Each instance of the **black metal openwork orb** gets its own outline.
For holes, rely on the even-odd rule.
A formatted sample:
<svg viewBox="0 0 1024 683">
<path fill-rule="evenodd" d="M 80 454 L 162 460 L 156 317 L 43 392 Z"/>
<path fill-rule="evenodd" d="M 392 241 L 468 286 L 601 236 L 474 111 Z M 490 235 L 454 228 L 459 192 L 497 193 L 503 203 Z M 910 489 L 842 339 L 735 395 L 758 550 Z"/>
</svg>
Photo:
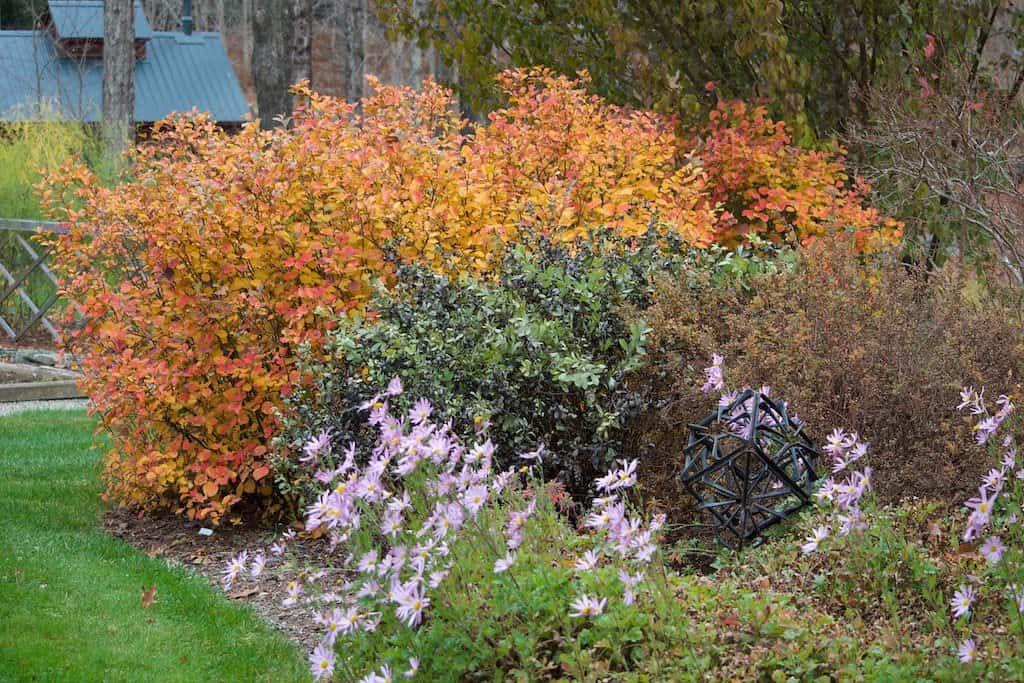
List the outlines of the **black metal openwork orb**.
<svg viewBox="0 0 1024 683">
<path fill-rule="evenodd" d="M 722 541 L 733 547 L 741 547 L 768 527 L 811 502 L 812 485 L 817 478 L 814 466 L 820 454 L 805 433 L 801 422 L 788 416 L 785 404 L 771 399 L 763 393 L 748 388 L 697 425 L 690 425 L 688 445 L 684 450 L 685 463 L 681 478 L 685 487 L 698 500 L 698 509 L 709 512 Z"/>
</svg>

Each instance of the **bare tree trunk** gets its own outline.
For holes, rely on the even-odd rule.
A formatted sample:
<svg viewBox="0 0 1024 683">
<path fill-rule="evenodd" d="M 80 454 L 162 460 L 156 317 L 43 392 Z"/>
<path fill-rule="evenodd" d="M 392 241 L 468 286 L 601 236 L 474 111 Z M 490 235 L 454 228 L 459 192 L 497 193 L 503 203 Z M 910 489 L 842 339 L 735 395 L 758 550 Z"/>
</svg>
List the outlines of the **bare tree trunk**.
<svg viewBox="0 0 1024 683">
<path fill-rule="evenodd" d="M 350 102 L 356 102 L 364 96 L 365 78 L 365 26 L 367 6 L 366 0 L 341 0 L 342 9 L 339 23 L 341 62 L 341 73 L 344 89 L 344 98 Z"/>
<path fill-rule="evenodd" d="M 313 5 L 312 0 L 292 0 L 292 29 L 293 33 L 292 42 L 290 83 L 294 84 L 302 80 L 309 80 L 311 84 L 313 79 L 312 68 L 312 25 Z"/>
<path fill-rule="evenodd" d="M 252 36 L 253 30 L 252 5 L 252 0 L 242 0 L 241 10 L 242 12 L 242 41 L 243 55 L 246 62 L 251 65 L 253 46 L 253 40 Z"/>
<path fill-rule="evenodd" d="M 134 140 L 133 127 L 135 96 L 134 74 L 135 70 L 133 0 L 105 0 L 104 7 L 103 75 L 102 94 L 103 124 L 105 145 L 109 160 L 117 161 L 129 140 Z"/>
<path fill-rule="evenodd" d="M 292 42 L 289 17 L 289 0 L 260 0 L 254 3 L 253 28 L 252 72 L 256 91 L 257 107 L 261 125 L 265 129 L 276 127 L 279 117 L 290 115 L 292 100 L 288 92 L 291 63 L 289 52 Z"/>
</svg>

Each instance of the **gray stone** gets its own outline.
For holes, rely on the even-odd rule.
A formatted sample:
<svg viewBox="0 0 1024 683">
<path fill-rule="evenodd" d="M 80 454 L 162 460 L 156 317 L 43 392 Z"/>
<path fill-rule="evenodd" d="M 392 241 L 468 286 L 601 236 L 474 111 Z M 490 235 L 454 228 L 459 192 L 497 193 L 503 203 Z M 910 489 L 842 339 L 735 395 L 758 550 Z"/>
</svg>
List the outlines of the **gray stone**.
<svg viewBox="0 0 1024 683">
<path fill-rule="evenodd" d="M 55 353 L 41 352 L 33 352 L 25 355 L 27 362 L 28 362 L 51 367 L 57 366 L 57 359 Z"/>
</svg>

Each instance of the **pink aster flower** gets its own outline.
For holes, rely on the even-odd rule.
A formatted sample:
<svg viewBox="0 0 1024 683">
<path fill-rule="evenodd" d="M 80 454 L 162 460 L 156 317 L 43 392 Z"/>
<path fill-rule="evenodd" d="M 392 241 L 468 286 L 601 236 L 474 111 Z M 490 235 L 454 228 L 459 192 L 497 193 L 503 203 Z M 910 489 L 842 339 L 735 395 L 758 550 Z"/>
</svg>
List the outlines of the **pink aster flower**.
<svg viewBox="0 0 1024 683">
<path fill-rule="evenodd" d="M 333 645 L 340 631 L 342 632 L 344 616 L 342 612 L 338 607 L 332 610 L 314 616 L 314 621 L 325 628 L 325 633 L 323 643 L 329 646 Z"/>
<path fill-rule="evenodd" d="M 331 436 L 329 430 L 325 429 L 315 436 L 310 438 L 303 447 L 304 456 L 298 460 L 302 463 L 311 466 L 316 463 L 318 456 L 330 448 L 331 442 Z"/>
<path fill-rule="evenodd" d="M 973 639 L 968 638 L 962 642 L 958 650 L 958 656 L 960 661 L 965 664 L 974 661 L 978 654 L 976 643 Z"/>
<path fill-rule="evenodd" d="M 701 389 L 702 393 L 708 393 L 712 391 L 719 391 L 724 387 L 723 368 L 724 357 L 718 354 L 713 354 L 712 359 L 712 365 L 704 369 L 705 382 Z"/>
<path fill-rule="evenodd" d="M 829 530 L 827 526 L 821 525 L 815 529 L 809 537 L 807 537 L 806 542 L 802 547 L 802 552 L 805 554 L 809 554 L 818 550 L 819 544 L 829 536 Z"/>
<path fill-rule="evenodd" d="M 404 677 L 409 678 L 413 678 L 418 671 L 419 667 L 419 661 L 417 657 L 412 657 L 408 659 L 409 667 L 403 674 Z"/>
<path fill-rule="evenodd" d="M 227 566 L 223 572 L 223 577 L 222 581 L 225 588 L 229 588 L 240 574 L 245 571 L 248 555 L 247 551 L 243 550 L 228 562 Z"/>
<path fill-rule="evenodd" d="M 250 568 L 250 575 L 255 578 L 261 575 L 265 567 L 266 559 L 264 553 L 260 552 L 253 557 L 252 564 Z"/>
<path fill-rule="evenodd" d="M 290 607 L 296 605 L 303 589 L 302 584 L 294 580 L 289 582 L 286 590 L 287 596 L 282 602 L 283 606 Z"/>
<path fill-rule="evenodd" d="M 407 584 L 400 587 L 396 592 L 394 599 L 398 606 L 396 610 L 396 616 L 411 628 L 421 622 L 424 609 L 429 606 L 430 600 L 425 595 L 422 585 L 416 584 L 411 585 Z"/>
<path fill-rule="evenodd" d="M 654 554 L 657 550 L 657 546 L 653 543 L 643 543 L 638 545 L 632 559 L 633 562 L 642 564 L 650 562 Z"/>
<path fill-rule="evenodd" d="M 432 407 L 428 399 L 422 397 L 417 400 L 409 414 L 409 419 L 412 424 L 417 425 L 425 422 L 429 419 L 432 412 Z"/>
<path fill-rule="evenodd" d="M 1004 471 L 1004 477 L 1006 472 L 1012 471 L 1016 466 L 1016 449 L 1011 449 L 1006 452 L 1001 460 L 1001 467 Z"/>
<path fill-rule="evenodd" d="M 984 487 L 994 492 L 998 492 L 1003 487 L 1005 474 L 1002 470 L 993 468 L 981 478 Z"/>
<path fill-rule="evenodd" d="M 389 383 L 386 392 L 387 395 L 392 397 L 401 395 L 403 391 L 403 385 L 399 377 L 395 376 Z"/>
<path fill-rule="evenodd" d="M 361 411 L 371 411 L 376 408 L 382 405 L 381 401 L 382 397 L 379 393 L 372 398 L 359 405 L 358 408 Z"/>
<path fill-rule="evenodd" d="M 509 550 L 513 550 L 519 547 L 524 542 L 524 533 L 520 530 L 516 530 L 509 532 L 506 538 L 506 545 Z"/>
<path fill-rule="evenodd" d="M 643 580 L 644 576 L 643 572 L 632 575 L 623 569 L 619 569 L 618 576 L 624 587 L 624 596 L 623 600 L 624 604 L 630 605 L 634 603 L 635 599 L 635 588 L 638 583 Z"/>
<path fill-rule="evenodd" d="M 380 528 L 382 534 L 393 538 L 401 531 L 403 524 L 402 514 L 400 512 L 388 511 L 383 517 Z"/>
<path fill-rule="evenodd" d="M 428 586 L 436 589 L 450 573 L 450 567 L 446 567 L 446 568 L 434 571 L 429 575 Z"/>
<path fill-rule="evenodd" d="M 587 550 L 584 555 L 576 560 L 574 567 L 575 570 L 580 571 L 588 571 L 593 569 L 597 564 L 600 558 L 594 550 Z"/>
<path fill-rule="evenodd" d="M 848 436 L 844 430 L 840 428 L 835 428 L 831 434 L 826 439 L 826 444 L 822 449 L 835 457 L 839 457 L 848 447 Z"/>
<path fill-rule="evenodd" d="M 991 495 L 986 495 L 990 493 L 983 486 L 979 490 L 979 496 L 968 500 L 964 505 L 970 509 L 975 510 L 987 517 L 991 516 L 994 506 L 996 496 L 995 492 L 991 492 Z"/>
<path fill-rule="evenodd" d="M 485 485 L 475 485 L 468 488 L 463 495 L 461 501 L 463 505 L 470 514 L 475 517 L 488 498 L 488 487 Z"/>
<path fill-rule="evenodd" d="M 347 634 L 354 632 L 361 620 L 361 615 L 358 610 L 358 607 L 352 606 L 347 609 L 341 616 L 339 622 L 339 628 L 342 633 Z"/>
<path fill-rule="evenodd" d="M 960 391 L 961 402 L 957 407 L 958 410 L 962 410 L 967 407 L 973 415 L 979 415 L 985 412 L 983 401 L 984 387 L 980 394 L 975 391 L 973 387 L 965 387 Z"/>
<path fill-rule="evenodd" d="M 1000 537 L 996 536 L 990 536 L 981 546 L 979 549 L 980 554 L 989 562 L 993 564 L 997 563 L 1002 559 L 1005 548 L 1001 541 Z"/>
<path fill-rule="evenodd" d="M 517 558 L 517 554 L 511 551 L 506 554 L 506 556 L 495 561 L 493 570 L 495 574 L 505 572 L 514 564 Z"/>
<path fill-rule="evenodd" d="M 311 664 L 311 669 L 313 676 L 317 679 L 326 678 L 330 678 L 333 674 L 336 661 L 332 646 L 325 646 L 325 643 L 320 643 L 309 657 Z"/>
<path fill-rule="evenodd" d="M 393 675 L 389 665 L 383 664 L 379 673 L 374 672 L 361 679 L 359 683 L 393 683 Z"/>
<path fill-rule="evenodd" d="M 388 405 L 387 400 L 383 402 L 377 402 L 372 405 L 370 409 L 370 414 L 367 421 L 369 425 L 382 425 L 388 416 Z"/>
<path fill-rule="evenodd" d="M 609 490 L 616 490 L 633 486 L 637 482 L 636 471 L 638 463 L 637 459 L 628 462 L 624 459 L 619 461 L 622 467 L 614 472 L 615 480 Z"/>
<path fill-rule="evenodd" d="M 580 598 L 573 602 L 570 606 L 573 611 L 569 613 L 571 618 L 583 618 L 602 614 L 608 598 L 597 599 L 588 597 L 585 593 Z"/>
<path fill-rule="evenodd" d="M 375 573 L 378 565 L 379 559 L 378 551 L 374 549 L 363 554 L 360 559 L 356 569 L 363 573 Z"/>
<path fill-rule="evenodd" d="M 853 463 L 867 455 L 868 448 L 868 444 L 857 441 L 853 445 L 847 454 L 848 463 Z"/>
<path fill-rule="evenodd" d="M 534 451 L 518 455 L 520 458 L 526 460 L 536 460 L 538 464 L 543 464 L 543 455 L 547 452 L 542 444 Z"/>
<path fill-rule="evenodd" d="M 959 618 L 969 613 L 975 597 L 974 588 L 967 585 L 961 585 L 950 602 L 954 618 Z"/>
<path fill-rule="evenodd" d="M 830 478 L 824 481 L 817 491 L 813 494 L 820 504 L 821 503 L 834 501 L 837 491 L 837 485 L 834 480 Z"/>
</svg>

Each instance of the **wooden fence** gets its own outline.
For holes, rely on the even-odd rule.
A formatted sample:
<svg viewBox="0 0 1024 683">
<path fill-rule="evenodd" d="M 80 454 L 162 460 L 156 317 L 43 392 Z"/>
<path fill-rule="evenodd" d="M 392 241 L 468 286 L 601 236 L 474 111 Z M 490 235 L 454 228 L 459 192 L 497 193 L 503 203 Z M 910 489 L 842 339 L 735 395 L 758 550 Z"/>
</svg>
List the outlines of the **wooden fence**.
<svg viewBox="0 0 1024 683">
<path fill-rule="evenodd" d="M 47 232 L 63 233 L 67 230 L 59 223 L 41 221 L 0 218 L 0 235 L 5 237 L 6 249 L 0 252 L 0 275 L 6 284 L 0 293 L 0 330 L 14 341 L 20 340 L 38 324 L 57 342 L 59 333 L 47 314 L 57 301 L 59 293 L 58 281 L 46 263 L 49 251 L 31 243 L 26 237 L 40 229 Z M 28 314 L 20 320 L 14 315 L 11 303 L 20 300 Z M 53 286 L 42 302 L 33 299 L 33 293 L 39 299 L 40 282 Z"/>
</svg>

